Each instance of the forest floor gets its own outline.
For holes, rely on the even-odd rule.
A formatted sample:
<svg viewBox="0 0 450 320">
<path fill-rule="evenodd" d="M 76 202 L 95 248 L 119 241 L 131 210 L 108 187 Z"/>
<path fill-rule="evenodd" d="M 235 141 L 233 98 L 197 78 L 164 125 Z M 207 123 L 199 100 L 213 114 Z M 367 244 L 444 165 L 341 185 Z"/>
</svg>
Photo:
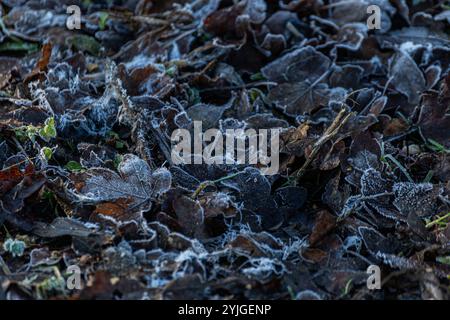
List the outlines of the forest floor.
<svg viewBox="0 0 450 320">
<path fill-rule="evenodd" d="M 3 0 L 0 7 L 0 299 L 450 299 L 450 4 L 441 0 L 375 0 L 371 1 L 287 0 L 139 0 L 83 1 Z M 225 138 L 238 129 L 271 134 L 270 164 L 277 171 L 267 174 L 267 162 L 207 162 L 208 157 L 194 150 L 199 163 L 178 162 L 174 157 L 174 132 L 194 133 L 191 143 L 206 148 L 208 144 L 196 131 L 196 122 Z M 376 25 L 377 11 L 366 13 L 371 3 L 379 8 L 380 25 Z M 240 151 L 249 156 L 253 152 L 244 146 Z"/>
</svg>

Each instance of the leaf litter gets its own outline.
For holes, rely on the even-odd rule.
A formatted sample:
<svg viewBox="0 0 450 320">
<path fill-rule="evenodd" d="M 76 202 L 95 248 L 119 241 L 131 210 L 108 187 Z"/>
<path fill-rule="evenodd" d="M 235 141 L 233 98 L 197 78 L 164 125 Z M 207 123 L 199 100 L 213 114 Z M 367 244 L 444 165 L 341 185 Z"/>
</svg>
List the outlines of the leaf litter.
<svg viewBox="0 0 450 320">
<path fill-rule="evenodd" d="M 81 31 L 66 29 L 66 2 L 36 1 L 3 1 L 0 8 L 0 297 L 11 299 L 315 299 L 449 299 L 450 217 L 450 121 L 450 48 L 448 7 L 441 1 L 371 1 L 382 9 L 381 29 L 368 30 L 366 1 L 269 1 L 265 0 L 119 1 L 100 2 L 72 1 L 82 9 Z M 203 129 L 280 129 L 280 170 L 274 175 L 264 177 L 256 164 L 175 164 L 171 157 L 171 133 L 177 129 L 193 130 L 195 121 L 203 121 Z M 367 290 L 368 266 L 377 264 L 382 270 L 382 290 Z M 68 266 L 80 267 L 82 288 L 71 291 L 64 288 Z"/>
</svg>

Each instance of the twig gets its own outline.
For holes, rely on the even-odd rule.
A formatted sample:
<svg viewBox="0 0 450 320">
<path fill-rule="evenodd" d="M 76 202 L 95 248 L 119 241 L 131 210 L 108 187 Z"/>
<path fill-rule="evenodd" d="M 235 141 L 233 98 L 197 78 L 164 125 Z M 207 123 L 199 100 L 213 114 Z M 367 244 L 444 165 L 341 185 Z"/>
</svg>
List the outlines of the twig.
<svg viewBox="0 0 450 320">
<path fill-rule="evenodd" d="M 21 161 L 9 166 L 2 169 L 0 171 L 6 171 L 13 168 L 14 167 L 18 166 L 27 162 L 29 162 L 33 163 L 32 160 L 34 160 L 38 157 L 32 157 Z"/>
<path fill-rule="evenodd" d="M 191 197 L 194 198 L 196 198 L 205 188 L 209 186 L 214 185 L 223 181 L 234 178 L 235 177 L 241 173 L 239 172 L 223 177 L 219 179 L 211 181 L 208 181 L 202 182 L 194 192 Z"/>
<path fill-rule="evenodd" d="M 319 140 L 314 144 L 313 149 L 303 165 L 303 166 L 294 173 L 295 179 L 298 181 L 304 174 L 306 170 L 315 158 L 323 145 L 335 136 L 339 131 L 345 124 L 353 113 L 346 114 L 346 111 L 343 107 L 330 126 L 325 132 Z"/>
<path fill-rule="evenodd" d="M 200 183 L 200 184 L 196 190 L 194 192 L 191 197 L 195 199 L 205 188 L 209 186 L 213 185 L 215 184 L 211 181 L 207 181 Z"/>
<path fill-rule="evenodd" d="M 430 222 L 425 225 L 426 228 L 429 228 L 441 222 L 447 218 L 450 217 L 450 212 L 445 215 L 441 217 L 440 217 L 437 219 Z"/>
</svg>

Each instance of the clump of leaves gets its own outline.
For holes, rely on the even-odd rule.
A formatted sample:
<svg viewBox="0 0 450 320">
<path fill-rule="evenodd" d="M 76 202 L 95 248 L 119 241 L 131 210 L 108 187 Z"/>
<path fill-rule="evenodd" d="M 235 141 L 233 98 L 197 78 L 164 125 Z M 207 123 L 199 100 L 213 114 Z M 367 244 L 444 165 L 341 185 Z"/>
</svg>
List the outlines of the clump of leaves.
<svg viewBox="0 0 450 320">
<path fill-rule="evenodd" d="M 3 247 L 3 249 L 8 252 L 14 257 L 18 257 L 23 256 L 26 246 L 25 241 L 9 238 L 4 242 Z"/>
<path fill-rule="evenodd" d="M 57 133 L 55 125 L 55 119 L 52 117 L 46 120 L 43 128 L 39 130 L 39 135 L 43 140 L 48 142 L 49 141 L 57 136 Z"/>
<path fill-rule="evenodd" d="M 37 136 L 41 138 L 45 141 L 48 142 L 57 136 L 57 133 L 55 125 L 55 120 L 52 116 L 45 121 L 43 128 L 41 128 L 31 125 L 26 126 L 15 129 L 15 134 L 19 141 L 24 142 L 27 138 L 34 142 L 35 142 Z"/>
<path fill-rule="evenodd" d="M 36 284 L 36 288 L 38 295 L 42 298 L 46 298 L 52 295 L 56 294 L 65 293 L 66 286 L 66 282 L 64 278 L 62 277 L 57 268 L 54 268 L 55 273 L 56 274 L 51 276 Z"/>
</svg>

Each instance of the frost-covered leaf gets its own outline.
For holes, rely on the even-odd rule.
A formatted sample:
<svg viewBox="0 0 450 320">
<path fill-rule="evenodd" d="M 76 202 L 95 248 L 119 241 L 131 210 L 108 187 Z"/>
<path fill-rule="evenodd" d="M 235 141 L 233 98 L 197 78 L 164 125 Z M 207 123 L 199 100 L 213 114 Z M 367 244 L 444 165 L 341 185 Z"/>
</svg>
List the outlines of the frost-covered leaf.
<svg viewBox="0 0 450 320">
<path fill-rule="evenodd" d="M 256 214 L 261 217 L 263 227 L 267 229 L 275 229 L 279 227 L 283 221 L 284 218 L 282 213 L 276 211 L 276 203 L 271 194 L 271 185 L 267 178 L 257 169 L 252 167 L 248 167 L 231 179 L 225 180 L 221 184 L 236 191 L 237 193 L 238 202 L 241 202 L 244 208 Z M 258 192 L 254 193 L 256 189 Z"/>
<path fill-rule="evenodd" d="M 328 104 L 328 96 L 330 92 L 325 84 L 318 85 L 307 81 L 295 83 L 283 83 L 271 89 L 267 98 L 272 103 L 283 109 L 286 114 L 294 116 L 308 114 L 316 110 L 321 105 Z"/>
<path fill-rule="evenodd" d="M 329 181 L 325 187 L 325 190 L 322 196 L 322 201 L 326 204 L 332 209 L 334 213 L 339 215 L 344 207 L 348 198 L 349 198 L 351 193 L 350 186 L 346 184 L 341 188 L 339 187 L 340 179 L 341 175 L 339 174 L 333 178 Z"/>
<path fill-rule="evenodd" d="M 380 172 L 372 168 L 368 168 L 368 169 L 364 171 L 361 177 L 361 193 L 366 196 L 381 194 L 389 192 L 390 187 L 387 180 L 382 177 Z"/>
<path fill-rule="evenodd" d="M 338 212 L 339 216 L 345 217 L 347 216 L 359 208 L 360 208 L 361 205 L 363 201 L 361 196 L 357 195 L 358 196 L 350 196 L 346 201 L 340 212 L 339 213 Z"/>
<path fill-rule="evenodd" d="M 417 104 L 419 102 L 421 93 L 426 89 L 426 83 L 422 72 L 414 61 L 409 55 L 409 54 L 403 51 L 399 51 L 393 59 L 390 71 L 391 82 L 395 89 L 408 97 L 408 101 L 413 104 Z"/>
<path fill-rule="evenodd" d="M 242 36 L 243 28 L 250 24 L 260 24 L 265 20 L 266 16 L 267 5 L 264 0 L 246 0 L 244 1 L 240 1 L 231 6 L 222 8 L 214 12 L 213 12 L 204 19 L 204 26 L 207 31 L 213 34 L 220 35 L 225 35 L 229 33 L 239 35 L 237 36 Z"/>
<path fill-rule="evenodd" d="M 74 219 L 68 218 L 57 218 L 50 224 L 42 223 L 40 222 L 35 225 L 33 229 L 33 233 L 41 237 L 48 238 L 53 238 L 65 236 L 83 237 L 87 237 L 98 234 L 96 230 L 89 227 L 80 221 Z"/>
<path fill-rule="evenodd" d="M 3 244 L 3 249 L 7 252 L 8 252 L 14 257 L 18 257 L 22 256 L 25 250 L 26 246 L 25 242 L 20 240 L 8 238 Z"/>
<path fill-rule="evenodd" d="M 437 214 L 437 201 L 438 197 L 442 192 L 442 188 L 436 187 L 429 183 L 421 183 L 419 184 L 407 182 L 402 182 L 394 184 L 393 191 L 395 195 L 394 206 L 405 216 L 412 212 L 413 212 L 420 217 L 425 217 Z"/>
<path fill-rule="evenodd" d="M 257 169 L 249 167 L 242 171 L 234 178 L 223 181 L 222 184 L 237 191 L 240 199 L 242 199 L 245 207 L 250 210 L 258 210 L 258 209 L 266 206 L 275 207 L 275 201 L 270 197 L 271 185 L 265 176 L 261 175 L 260 171 Z M 254 194 L 254 190 L 258 190 L 258 194 Z"/>
<path fill-rule="evenodd" d="M 215 127 L 225 111 L 231 106 L 229 105 L 221 106 L 217 106 L 205 104 L 198 104 L 191 107 L 186 111 L 188 115 L 192 121 L 202 121 L 202 129 L 205 130 Z"/>
<path fill-rule="evenodd" d="M 149 205 L 149 201 L 154 197 L 165 192 L 170 188 L 171 182 L 171 175 L 169 171 L 163 168 L 152 172 L 147 162 L 132 154 L 126 154 L 123 158 L 118 168 L 118 173 L 108 169 L 102 168 L 93 168 L 74 176 L 77 190 L 76 194 L 80 200 L 84 202 L 97 203 L 122 199 L 130 199 L 130 205 L 139 206 L 144 204 Z"/>
<path fill-rule="evenodd" d="M 358 227 L 358 232 L 363 240 L 364 244 L 371 254 L 375 255 L 379 253 L 394 253 L 398 248 L 398 244 L 392 240 L 385 237 L 381 233 L 374 229 L 369 227 Z"/>
<path fill-rule="evenodd" d="M 428 93 L 423 95 L 422 105 L 420 110 L 419 121 L 418 121 L 421 131 L 426 138 L 435 140 L 447 148 L 450 148 L 450 115 L 449 113 L 450 99 L 445 97 L 440 98 L 436 93 Z"/>
<path fill-rule="evenodd" d="M 174 210 L 177 217 L 178 222 L 182 228 L 183 233 L 191 237 L 202 237 L 202 233 L 204 220 L 204 211 L 198 202 L 185 196 L 180 196 L 182 197 L 177 197 L 172 201 L 172 205 Z"/>
<path fill-rule="evenodd" d="M 279 83 L 290 82 L 290 83 L 308 80 L 312 83 L 328 71 L 331 63 L 329 58 L 317 51 L 313 47 L 309 47 L 301 48 L 289 53 L 267 65 L 261 70 L 263 75 L 268 79 Z"/>
<path fill-rule="evenodd" d="M 378 167 L 379 162 L 379 158 L 374 154 L 369 151 L 364 150 L 359 152 L 358 152 L 356 156 L 355 157 L 351 159 L 351 165 L 360 170 L 365 170 Z"/>
</svg>

